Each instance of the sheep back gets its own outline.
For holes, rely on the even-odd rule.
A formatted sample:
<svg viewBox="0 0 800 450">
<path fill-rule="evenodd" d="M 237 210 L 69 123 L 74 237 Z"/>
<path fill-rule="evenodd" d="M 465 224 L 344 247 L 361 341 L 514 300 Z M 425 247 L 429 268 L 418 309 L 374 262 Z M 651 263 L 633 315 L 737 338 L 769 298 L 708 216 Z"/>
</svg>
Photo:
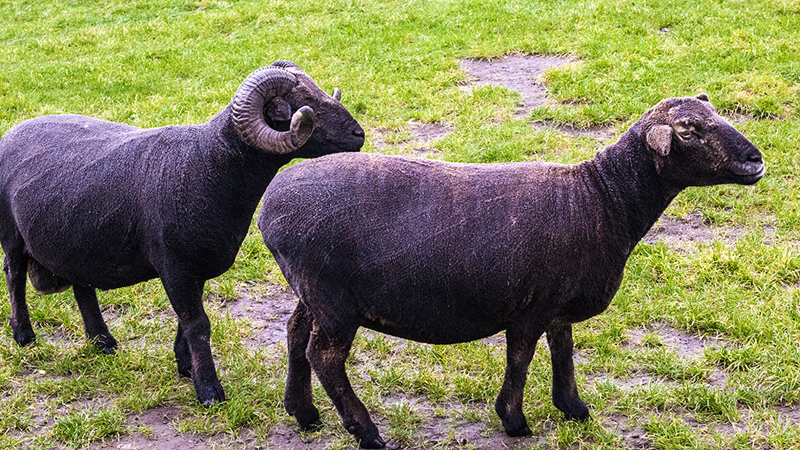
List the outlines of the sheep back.
<svg viewBox="0 0 800 450">
<path fill-rule="evenodd" d="M 189 264 L 196 262 L 195 272 L 210 278 L 224 271 L 233 262 L 231 257 L 206 267 L 201 265 L 220 259 L 214 255 L 225 249 L 234 255 L 247 229 L 225 230 L 212 240 L 201 238 L 215 232 L 215 216 L 237 208 L 232 205 L 213 203 L 233 180 L 215 179 L 214 158 L 204 135 L 201 126 L 166 127 L 146 130 L 122 124 L 76 115 L 59 115 L 35 118 L 18 124 L 6 134 L 0 144 L 0 187 L 4 197 L 0 206 L 0 219 L 4 221 L 3 232 L 10 232 L 16 227 L 26 243 L 28 253 L 43 266 L 71 282 L 106 289 L 125 286 L 156 277 L 156 268 L 164 262 L 166 254 L 187 255 L 179 258 Z"/>
<path fill-rule="evenodd" d="M 535 162 L 503 164 L 455 164 L 421 159 L 341 153 L 288 168 L 276 176 L 265 195 L 258 223 L 266 244 L 302 300 L 305 294 L 328 299 L 341 297 L 336 291 L 345 287 L 358 303 L 355 307 L 370 328 L 406 338 L 435 343 L 463 342 L 487 336 L 506 328 L 519 312 L 542 302 L 541 309 L 554 310 L 565 305 L 543 303 L 564 298 L 591 299 L 579 314 L 601 312 L 618 286 L 626 256 L 604 248 L 598 225 L 607 213 L 598 202 L 587 199 L 590 192 L 574 188 L 583 176 L 582 167 Z M 351 313 L 334 300 L 310 304 L 317 322 L 348 320 L 341 315 Z M 593 299 L 600 299 L 600 304 L 592 308 Z"/>
</svg>

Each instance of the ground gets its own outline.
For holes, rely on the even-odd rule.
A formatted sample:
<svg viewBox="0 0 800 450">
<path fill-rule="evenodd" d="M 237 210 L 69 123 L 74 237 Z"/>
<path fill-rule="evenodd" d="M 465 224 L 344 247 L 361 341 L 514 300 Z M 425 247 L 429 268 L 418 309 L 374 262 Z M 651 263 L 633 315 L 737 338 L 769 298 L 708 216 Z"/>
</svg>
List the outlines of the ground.
<svg viewBox="0 0 800 450">
<path fill-rule="evenodd" d="M 178 408 L 160 407 L 127 417 L 125 426 L 129 428 L 140 426 L 148 431 L 146 435 L 136 431 L 123 436 L 94 443 L 91 449 L 201 449 L 224 448 L 322 449 L 332 446 L 332 440 L 318 434 L 302 434 L 290 419 L 273 427 L 265 441 L 246 428 L 233 435 L 223 433 L 213 436 L 178 431 L 174 424 L 182 413 Z M 425 436 L 426 447 L 497 449 L 548 445 L 545 437 L 555 426 L 552 422 L 534 425 L 534 437 L 509 438 L 496 427 L 480 421 L 458 420 L 446 414 L 446 410 L 469 407 L 457 402 L 432 405 L 426 398 L 393 393 L 382 397 L 382 402 L 402 404 L 422 413 L 423 421 L 416 432 Z M 237 298 L 224 304 L 232 318 L 246 318 L 254 329 L 246 343 L 249 348 L 274 349 L 285 347 L 286 323 L 298 300 L 292 292 L 281 286 L 265 284 L 237 290 Z M 465 90 L 484 84 L 501 84 L 520 92 L 523 99 L 516 114 L 523 119 L 533 108 L 549 102 L 540 77 L 548 67 L 571 63 L 571 59 L 515 56 L 493 61 L 462 60 L 462 68 L 469 74 Z M 711 228 L 703 223 L 700 213 L 691 213 L 681 219 L 663 216 L 643 240 L 646 244 L 662 241 L 677 251 L 688 252 L 695 243 L 720 239 L 728 243 L 734 243 L 746 230 L 735 228 Z M 726 346 L 724 341 L 694 337 L 663 323 L 655 323 L 643 328 L 633 330 L 627 337 L 627 345 L 633 348 L 644 346 L 654 335 L 681 358 L 690 360 L 701 356 L 706 346 Z M 414 143 L 411 147 L 414 153 L 423 156 L 433 153 L 429 144 L 452 131 L 451 126 L 411 121 L 409 125 Z M 613 377 L 606 373 L 592 373 L 586 379 L 584 384 L 613 383 L 622 389 L 673 382 L 648 373 L 636 373 L 628 378 Z M 602 426 L 608 430 L 616 430 L 628 446 L 636 448 L 654 448 L 653 443 L 647 440 L 643 429 L 629 427 L 626 417 L 620 414 L 605 420 Z M 617 138 L 613 128 L 575 129 L 561 126 L 553 128 L 562 133 L 590 137 L 605 145 Z M 712 386 L 724 386 L 729 375 L 723 370 L 716 369 L 706 382 Z M 797 424 L 800 420 L 800 408 L 784 408 L 779 411 L 789 423 Z M 396 144 L 383 142 L 385 130 L 371 130 L 378 152 Z M 745 428 L 746 410 L 740 423 L 718 425 L 731 434 Z M 484 339 L 485 345 L 498 347 L 504 343 L 502 335 Z M 386 429 L 386 418 L 373 414 L 379 428 Z M 582 355 L 579 350 L 575 355 L 576 364 L 581 364 Z M 405 341 L 392 339 L 393 345 L 404 346 Z M 48 419 L 43 417 L 41 426 L 48 425 Z M 390 446 L 400 446 L 395 442 L 390 442 Z"/>
</svg>

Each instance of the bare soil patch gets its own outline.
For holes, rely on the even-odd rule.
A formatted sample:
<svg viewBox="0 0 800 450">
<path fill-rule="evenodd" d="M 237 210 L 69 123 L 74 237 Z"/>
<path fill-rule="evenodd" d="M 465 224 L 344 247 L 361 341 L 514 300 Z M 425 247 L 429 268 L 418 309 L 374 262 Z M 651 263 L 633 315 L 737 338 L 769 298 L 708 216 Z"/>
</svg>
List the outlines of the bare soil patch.
<svg viewBox="0 0 800 450">
<path fill-rule="evenodd" d="M 501 59 L 489 60 L 461 59 L 461 67 L 468 75 L 468 84 L 462 88 L 471 91 L 473 86 L 482 86 L 487 85 L 504 86 L 520 93 L 523 99 L 516 113 L 517 117 L 521 118 L 528 115 L 532 109 L 550 103 L 542 78 L 547 69 L 560 66 L 574 62 L 571 58 L 547 56 L 509 56 Z"/>
<path fill-rule="evenodd" d="M 547 69 L 573 63 L 573 59 L 565 57 L 543 56 L 511 56 L 500 59 L 492 60 L 483 60 L 467 59 L 461 60 L 461 67 L 468 75 L 467 84 L 461 88 L 469 92 L 476 86 L 492 85 L 497 86 L 504 86 L 520 93 L 523 99 L 515 114 L 515 119 L 523 119 L 535 108 L 554 103 L 548 96 L 542 77 Z M 610 141 L 617 137 L 613 128 L 598 126 L 582 129 L 568 126 L 545 123 L 532 124 L 533 129 L 550 129 L 567 135 L 579 137 L 587 137 L 604 141 Z"/>
<path fill-rule="evenodd" d="M 379 152 L 392 147 L 396 148 L 407 147 L 410 153 L 415 156 L 440 158 L 442 156 L 441 152 L 435 150 L 429 145 L 435 141 L 441 139 L 453 131 L 453 127 L 447 124 L 435 123 L 427 123 L 412 119 L 408 121 L 409 138 L 399 140 L 392 136 L 394 134 L 391 130 L 383 128 L 373 129 L 373 139 L 375 147 Z"/>
<path fill-rule="evenodd" d="M 656 323 L 642 328 L 632 330 L 629 334 L 629 346 L 633 349 L 644 345 L 644 336 L 653 333 L 657 334 L 662 343 L 670 349 L 674 351 L 679 358 L 690 360 L 694 360 L 703 356 L 705 347 L 728 347 L 727 343 L 720 339 L 694 336 L 665 324 Z"/>
<path fill-rule="evenodd" d="M 239 291 L 239 296 L 234 300 L 225 301 L 225 307 L 233 318 L 248 320 L 253 330 L 245 344 L 250 349 L 263 349 L 281 346 L 285 349 L 286 343 L 287 323 L 299 300 L 289 288 L 275 285 L 252 284 L 245 289 Z"/>
<path fill-rule="evenodd" d="M 461 59 L 461 67 L 468 74 L 461 89 L 470 93 L 474 87 L 488 85 L 503 86 L 520 93 L 523 99 L 515 113 L 515 119 L 523 119 L 535 108 L 553 102 L 548 96 L 542 77 L 547 69 L 573 63 L 573 59 L 565 57 L 547 56 L 510 56 L 499 59 L 488 60 L 482 59 Z M 372 129 L 372 137 L 375 147 L 379 152 L 388 148 L 407 147 L 412 155 L 438 158 L 442 155 L 430 147 L 430 143 L 442 138 L 454 130 L 452 126 L 439 123 L 425 123 L 410 119 L 408 123 L 409 138 L 397 140 L 392 130 L 382 128 Z M 576 137 L 587 137 L 603 141 L 610 141 L 616 138 L 616 131 L 611 127 L 596 126 L 583 129 L 568 126 L 545 123 L 531 124 L 533 129 L 548 129 Z"/>
<path fill-rule="evenodd" d="M 673 249 L 685 252 L 698 243 L 709 243 L 718 240 L 730 245 L 735 243 L 750 231 L 744 226 L 716 227 L 711 226 L 703 219 L 701 211 L 692 211 L 683 218 L 672 217 L 666 214 L 662 215 L 640 242 L 647 244 L 653 244 L 657 242 L 663 242 Z M 768 227 L 764 229 L 769 234 L 774 233 L 774 228 Z"/>
<path fill-rule="evenodd" d="M 706 348 L 727 347 L 731 344 L 720 338 L 701 336 L 697 336 L 684 332 L 664 323 L 655 323 L 641 328 L 633 329 L 628 333 L 626 347 L 633 350 L 641 349 L 653 344 L 648 344 L 647 336 L 655 335 L 658 340 L 658 345 L 664 347 L 673 352 L 680 359 L 690 361 L 702 358 Z M 626 376 L 622 377 L 616 377 L 604 372 L 593 373 L 587 376 L 587 385 L 595 385 L 599 383 L 611 383 L 622 390 L 633 390 L 653 387 L 678 388 L 681 382 L 660 376 L 645 370 L 636 370 Z M 643 440 L 643 430 L 629 428 L 626 415 L 617 412 L 609 421 L 620 429 L 619 431 L 627 443 L 636 448 L 642 447 L 647 442 Z M 724 389 L 727 385 L 730 374 L 721 368 L 715 367 L 704 382 L 711 387 Z"/>
</svg>

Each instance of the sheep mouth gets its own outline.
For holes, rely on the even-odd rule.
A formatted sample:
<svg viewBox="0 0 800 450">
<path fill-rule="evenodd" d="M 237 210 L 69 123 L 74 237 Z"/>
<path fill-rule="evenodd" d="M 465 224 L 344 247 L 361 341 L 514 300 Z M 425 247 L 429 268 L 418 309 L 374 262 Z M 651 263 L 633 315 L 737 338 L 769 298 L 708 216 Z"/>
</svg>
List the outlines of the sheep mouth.
<svg viewBox="0 0 800 450">
<path fill-rule="evenodd" d="M 766 172 L 766 166 L 762 163 L 757 164 L 742 164 L 741 166 L 733 168 L 731 172 L 738 177 L 740 177 L 745 184 L 753 184 L 764 176 Z"/>
</svg>

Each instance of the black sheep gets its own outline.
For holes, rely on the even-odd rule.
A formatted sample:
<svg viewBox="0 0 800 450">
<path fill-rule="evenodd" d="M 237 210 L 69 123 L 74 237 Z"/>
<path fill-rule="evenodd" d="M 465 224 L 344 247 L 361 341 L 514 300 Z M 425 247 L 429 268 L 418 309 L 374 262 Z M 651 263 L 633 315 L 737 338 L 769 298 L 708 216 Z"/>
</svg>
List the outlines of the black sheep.
<svg viewBox="0 0 800 450">
<path fill-rule="evenodd" d="M 330 153 L 359 151 L 364 142 L 364 131 L 339 101 L 340 91 L 328 96 L 296 63 L 278 61 L 247 76 L 228 106 L 204 124 L 144 129 L 78 115 L 53 115 L 27 120 L 11 128 L 0 141 L 0 242 L 5 253 L 4 268 L 11 304 L 10 322 L 15 340 L 23 346 L 35 339 L 25 298 L 26 271 L 36 289 L 44 294 L 62 291 L 72 285 L 88 337 L 109 354 L 117 346 L 102 317 L 94 290 L 122 287 L 159 277 L 179 320 L 174 348 L 179 373 L 192 377 L 198 398 L 206 406 L 226 398 L 215 371 L 210 346 L 210 323 L 202 304 L 204 282 L 223 273 L 232 265 L 265 188 L 280 167 L 297 157 L 314 157 Z"/>
<path fill-rule="evenodd" d="M 694 97 L 666 99 L 652 108 L 617 141 L 591 159 L 572 166 L 539 162 L 496 164 L 459 164 L 420 159 L 361 154 L 333 155 L 296 165 L 280 173 L 267 188 L 258 221 L 264 240 L 300 300 L 288 327 L 289 368 L 284 405 L 303 429 L 319 425 L 319 415 L 312 401 L 310 373 L 312 368 L 343 419 L 344 426 L 367 449 L 385 445 L 363 404 L 356 398 L 345 372 L 345 362 L 359 326 L 426 343 L 445 344 L 481 339 L 506 329 L 508 366 L 495 408 L 508 435 L 516 436 L 531 434 L 522 411 L 523 390 L 536 342 L 546 332 L 553 366 L 553 403 L 571 419 L 588 420 L 589 410 L 579 397 L 574 375 L 572 325 L 605 311 L 619 286 L 631 251 L 673 199 L 684 187 L 724 183 L 753 184 L 766 173 L 759 150 L 716 113 L 705 94 Z"/>
</svg>

